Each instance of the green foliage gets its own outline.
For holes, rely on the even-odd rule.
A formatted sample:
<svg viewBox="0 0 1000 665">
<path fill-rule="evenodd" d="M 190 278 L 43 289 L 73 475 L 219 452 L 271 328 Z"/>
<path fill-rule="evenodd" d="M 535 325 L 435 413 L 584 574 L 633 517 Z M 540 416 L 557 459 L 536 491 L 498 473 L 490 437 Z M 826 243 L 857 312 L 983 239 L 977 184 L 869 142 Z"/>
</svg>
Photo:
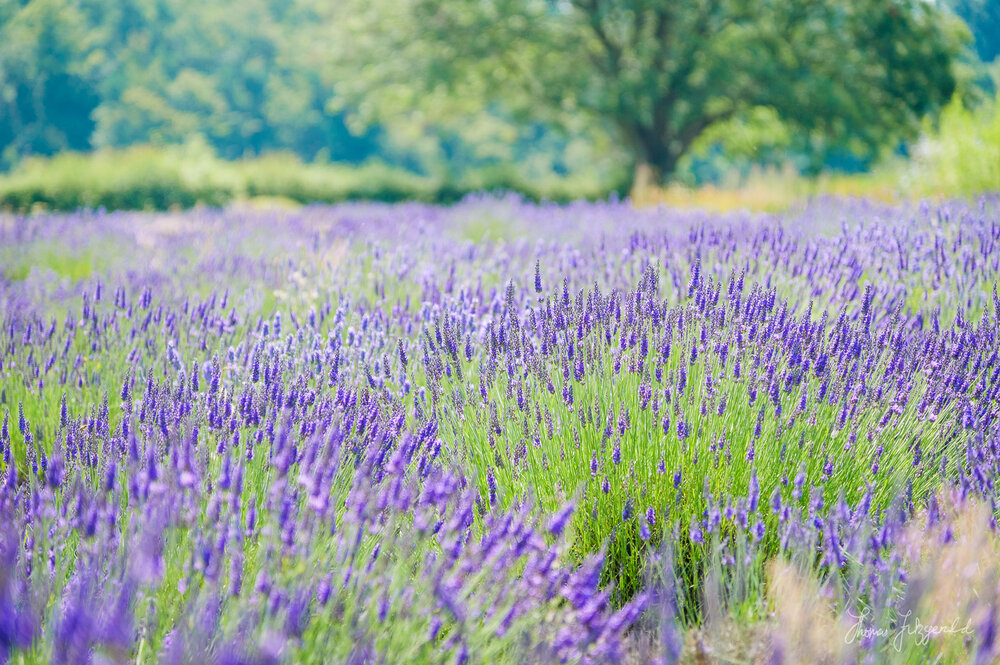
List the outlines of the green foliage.
<svg viewBox="0 0 1000 665">
<path fill-rule="evenodd" d="M 53 210 L 72 210 L 77 208 L 136 209 L 166 209 L 173 206 L 190 207 L 198 203 L 215 206 L 225 204 L 237 194 L 239 184 L 224 171 L 216 168 L 216 160 L 209 155 L 195 155 L 189 150 L 158 150 L 147 147 L 134 147 L 122 152 L 107 151 L 90 154 L 64 153 L 49 159 L 28 159 L 19 170 L 0 179 L 0 207 L 22 212 L 30 210 L 37 206 Z"/>
<path fill-rule="evenodd" d="M 360 72 L 341 93 L 366 100 L 358 112 L 379 119 L 407 112 L 424 117 L 461 117 L 479 109 L 500 106 L 512 114 L 557 122 L 586 113 L 656 175 L 670 176 L 697 139 L 712 126 L 768 106 L 795 131 L 795 148 L 810 157 L 809 168 L 816 171 L 830 152 L 845 151 L 867 159 L 886 143 L 915 136 L 921 117 L 949 100 L 956 86 L 952 64 L 968 31 L 927 3 L 911 0 L 806 3 L 722 0 L 677 3 L 655 0 L 576 0 L 558 5 L 530 0 L 416 0 L 372 4 L 358 1 L 340 6 L 340 25 L 348 37 L 334 40 L 334 58 L 343 72 Z"/>
<path fill-rule="evenodd" d="M 412 199 L 434 199 L 435 183 L 428 178 L 379 163 L 370 163 L 359 167 L 325 164 L 305 165 L 292 154 L 276 154 L 232 164 L 232 168 L 238 173 L 243 185 L 242 194 L 249 197 L 279 197 L 300 203 L 334 203 L 351 200 L 369 200 L 391 202 Z"/>
<path fill-rule="evenodd" d="M 634 162 L 688 184 L 717 183 L 760 167 L 793 166 L 799 173 L 870 170 L 878 156 L 914 138 L 925 113 L 933 115 L 957 87 L 967 103 L 994 92 L 985 60 L 995 51 L 996 3 L 974 0 L 928 3 L 917 0 L 794 3 L 786 0 L 700 0 L 683 4 L 659 0 L 580 0 L 559 4 L 538 0 L 349 0 L 331 5 L 310 0 L 212 0 L 198 4 L 172 0 L 0 0 L 0 171 L 27 157 L 145 144 L 178 145 L 200 138 L 227 161 L 286 151 L 307 162 L 361 165 L 376 160 L 390 168 L 365 166 L 357 177 L 339 169 L 334 187 L 321 169 L 299 179 L 276 173 L 294 200 L 338 201 L 348 198 L 452 200 L 470 189 L 501 187 L 559 199 L 627 189 Z M 171 176 L 181 190 L 173 195 L 152 189 L 125 200 L 127 206 L 189 205 L 208 195 Z M 36 201 L 57 208 L 54 190 L 38 184 L 33 193 L 20 189 L 17 207 Z M 245 188 L 265 192 L 254 168 Z M 208 197 L 225 201 L 244 192 L 231 193 Z M 975 49 L 961 49 L 971 34 Z"/>
<path fill-rule="evenodd" d="M 77 5 L 71 0 L 36 0 L 26 3 L 15 0 L 0 0 L 0 168 L 20 154 L 49 153 L 66 149 L 82 149 L 88 147 L 93 125 L 90 115 L 99 101 L 83 61 L 86 50 L 87 32 Z"/>
<path fill-rule="evenodd" d="M 605 184 L 616 180 L 606 167 L 595 170 L 594 164 L 621 156 L 605 141 L 595 140 L 578 127 L 567 135 L 494 109 L 451 129 L 419 116 L 366 125 L 357 121 L 339 89 L 349 89 L 359 74 L 329 70 L 325 50 L 332 18 L 326 9 L 307 0 L 279 4 L 265 0 L 214 0 L 197 4 L 174 0 L 0 0 L 0 170 L 11 168 L 22 158 L 73 150 L 120 148 L 138 144 L 182 144 L 201 136 L 218 155 L 230 160 L 288 150 L 303 160 L 360 164 L 374 159 L 439 180 L 459 181 L 468 170 L 515 163 L 531 183 L 546 173 L 599 173 Z"/>
<path fill-rule="evenodd" d="M 913 162 L 905 177 L 908 181 L 901 185 L 913 187 L 928 195 L 973 196 L 1000 188 L 1000 92 L 993 103 L 973 110 L 967 109 L 957 97 L 944 111 L 936 128 L 927 122 L 924 139 L 916 146 Z"/>
<path fill-rule="evenodd" d="M 511 190 L 531 199 L 562 201 L 605 198 L 610 194 L 603 179 L 581 175 L 564 177 L 551 172 L 530 178 L 513 167 L 470 169 L 459 178 L 430 177 L 375 161 L 361 165 L 326 163 L 304 164 L 294 153 L 272 154 L 260 158 L 229 162 L 218 158 L 202 143 L 163 148 L 143 146 L 89 153 L 64 153 L 51 158 L 34 158 L 25 161 L 15 172 L 0 176 L 0 208 L 22 213 L 36 209 L 63 210 L 86 208 L 167 210 L 202 205 L 221 206 L 234 201 L 257 198 L 278 198 L 298 203 L 334 203 L 356 200 L 391 202 L 410 200 L 450 204 L 475 191 Z"/>
<path fill-rule="evenodd" d="M 259 0 L 217 0 L 206 2 L 128 0 L 110 7 L 95 1 L 90 23 L 98 40 L 90 56 L 102 71 L 102 103 L 95 113 L 94 147 L 123 146 L 151 141 L 180 143 L 199 133 L 222 155 L 231 159 L 279 148 L 290 149 L 310 160 L 324 149 L 352 162 L 369 154 L 374 150 L 374 133 L 352 136 L 338 115 L 325 112 L 331 83 L 316 75 L 300 42 L 316 19 L 303 3 L 278 4 Z"/>
<path fill-rule="evenodd" d="M 976 53 L 983 62 L 990 62 L 1000 57 L 1000 4 L 992 0 L 946 0 L 944 4 L 951 9 L 968 24 L 973 36 Z"/>
</svg>

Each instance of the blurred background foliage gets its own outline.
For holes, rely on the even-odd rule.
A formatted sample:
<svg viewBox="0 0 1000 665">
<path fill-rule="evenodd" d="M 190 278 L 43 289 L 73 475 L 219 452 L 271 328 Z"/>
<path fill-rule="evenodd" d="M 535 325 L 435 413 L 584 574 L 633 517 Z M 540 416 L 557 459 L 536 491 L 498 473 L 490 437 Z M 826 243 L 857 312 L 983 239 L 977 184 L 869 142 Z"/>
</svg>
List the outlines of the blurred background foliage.
<svg viewBox="0 0 1000 665">
<path fill-rule="evenodd" d="M 649 201 L 686 202 L 679 192 L 699 186 L 709 193 L 751 185 L 800 194 L 837 181 L 898 194 L 968 193 L 999 188 L 995 102 L 1000 61 L 1000 3 L 990 0 L 695 0 L 679 4 L 662 0 L 254 0 L 0 0 L 0 205 L 18 210 L 86 206 L 162 208 L 262 196 L 297 202 L 411 198 L 448 203 L 468 191 L 501 188 L 558 200 L 645 191 Z"/>
</svg>

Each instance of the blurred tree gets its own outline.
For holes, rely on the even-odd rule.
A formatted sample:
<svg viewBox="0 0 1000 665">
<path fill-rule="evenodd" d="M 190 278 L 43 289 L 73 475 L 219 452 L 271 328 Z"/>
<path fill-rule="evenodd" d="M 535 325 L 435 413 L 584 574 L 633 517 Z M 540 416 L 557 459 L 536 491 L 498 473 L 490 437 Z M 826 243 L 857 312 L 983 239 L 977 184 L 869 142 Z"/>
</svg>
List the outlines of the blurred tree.
<svg viewBox="0 0 1000 665">
<path fill-rule="evenodd" d="M 698 180 L 757 165 L 794 163 L 803 172 L 828 167 L 867 168 L 880 146 L 896 147 L 916 129 L 919 115 L 935 109 L 954 86 L 951 62 L 964 31 L 956 18 L 939 13 L 946 6 L 970 23 L 983 57 L 995 52 L 998 2 L 981 0 L 515 0 L 205 0 L 0 0 L 0 169 L 25 155 L 144 143 L 180 143 L 199 135 L 219 154 L 229 159 L 281 149 L 304 157 L 360 163 L 370 157 L 454 181 L 471 169 L 487 168 L 529 179 L 553 173 L 581 173 L 619 187 L 631 160 L 654 179 L 677 172 Z"/>
<path fill-rule="evenodd" d="M 670 176 L 698 138 L 710 127 L 765 107 L 773 110 L 800 138 L 800 148 L 815 155 L 808 166 L 817 170 L 832 144 L 869 156 L 887 143 L 915 135 L 921 116 L 945 104 L 956 88 L 952 64 L 967 34 L 962 24 L 921 0 L 510 0 L 346 0 L 335 9 L 331 59 L 338 72 L 352 72 L 337 89 L 342 97 L 358 102 L 354 113 L 362 123 L 384 121 L 402 114 L 436 118 L 459 117 L 498 103 L 516 117 L 563 123 L 583 111 L 608 130 L 633 154 L 636 177 L 660 181 Z"/>
<path fill-rule="evenodd" d="M 983 62 L 990 62 L 1000 58 L 1000 0 L 944 0 L 944 5 L 953 11 L 966 22 L 972 32 L 976 53 Z"/>
<path fill-rule="evenodd" d="M 375 129 L 357 136 L 348 131 L 341 116 L 326 109 L 330 81 L 322 80 L 306 60 L 300 33 L 317 19 L 302 3 L 261 0 L 217 0 L 195 4 L 182 0 L 81 0 L 93 9 L 91 24 L 101 36 L 102 88 L 103 103 L 96 112 L 95 146 L 120 146 L 152 140 L 174 144 L 200 133 L 220 154 L 230 159 L 277 149 L 292 150 L 307 159 L 331 153 L 346 161 L 359 161 L 376 150 Z"/>
<path fill-rule="evenodd" d="M 213 0 L 196 4 L 181 0 L 0 0 L 0 169 L 26 155 L 152 142 L 175 143 L 200 135 L 220 154 L 229 158 L 276 149 L 293 151 L 307 159 L 330 154 L 343 161 L 361 161 L 380 151 L 378 127 L 357 134 L 346 128 L 343 115 L 327 108 L 331 81 L 322 78 L 302 47 L 301 36 L 318 20 L 303 2 L 279 2 L 272 0 Z"/>
<path fill-rule="evenodd" d="M 84 57 L 89 39 L 80 14 L 71 0 L 36 0 L 26 3 L 19 0 L 0 0 L 0 165 L 10 162 L 18 154 L 48 154 L 67 149 L 80 149 L 88 146 L 93 124 L 91 113 L 100 101 Z"/>
</svg>

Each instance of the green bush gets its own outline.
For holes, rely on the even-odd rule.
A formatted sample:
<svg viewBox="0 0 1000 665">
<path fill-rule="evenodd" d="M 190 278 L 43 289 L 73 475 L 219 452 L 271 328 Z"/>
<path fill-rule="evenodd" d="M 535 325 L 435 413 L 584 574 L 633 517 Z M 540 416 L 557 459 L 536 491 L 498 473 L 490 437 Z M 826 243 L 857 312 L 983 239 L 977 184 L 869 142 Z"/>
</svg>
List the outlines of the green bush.
<svg viewBox="0 0 1000 665">
<path fill-rule="evenodd" d="M 161 210 L 173 207 L 190 207 L 198 203 L 215 206 L 223 205 L 239 193 L 240 183 L 223 169 L 217 169 L 216 159 L 202 149 L 194 147 L 164 149 L 142 146 L 119 151 L 104 151 L 90 154 L 64 153 L 49 159 L 30 159 L 21 164 L 17 170 L 0 178 L 0 206 L 22 213 L 37 208 L 56 210 L 71 210 L 79 208 L 132 209 L 150 209 Z"/>
<path fill-rule="evenodd" d="M 991 103 L 970 111 L 957 98 L 944 110 L 936 127 L 926 126 L 924 137 L 916 147 L 911 167 L 906 176 L 910 185 L 925 195 L 954 196 L 975 196 L 982 193 L 1000 190 L 1000 93 Z"/>
<path fill-rule="evenodd" d="M 274 154 L 228 165 L 238 173 L 244 185 L 244 193 L 250 197 L 281 197 L 302 203 L 336 203 L 349 200 L 369 200 L 391 202 L 413 199 L 424 200 L 432 199 L 436 185 L 431 179 L 380 164 L 353 166 L 333 164 L 304 164 L 292 154 Z"/>
<path fill-rule="evenodd" d="M 155 210 L 192 207 L 196 205 L 221 206 L 237 200 L 259 197 L 278 198 L 301 203 L 336 203 L 355 200 L 390 202 L 416 200 L 431 203 L 452 203 L 472 192 L 504 190 L 517 192 L 530 199 L 568 200 L 606 198 L 612 190 L 594 177 L 552 175 L 529 180 L 510 165 L 470 170 L 457 179 L 421 175 L 381 163 L 369 163 L 358 166 L 332 163 L 304 164 L 293 154 L 277 153 L 235 162 L 218 159 L 203 144 L 163 147 L 143 146 L 89 153 L 66 153 L 47 159 L 28 159 L 10 174 L 0 175 L 0 208 L 20 213 L 41 209 L 66 211 L 84 208 Z"/>
</svg>

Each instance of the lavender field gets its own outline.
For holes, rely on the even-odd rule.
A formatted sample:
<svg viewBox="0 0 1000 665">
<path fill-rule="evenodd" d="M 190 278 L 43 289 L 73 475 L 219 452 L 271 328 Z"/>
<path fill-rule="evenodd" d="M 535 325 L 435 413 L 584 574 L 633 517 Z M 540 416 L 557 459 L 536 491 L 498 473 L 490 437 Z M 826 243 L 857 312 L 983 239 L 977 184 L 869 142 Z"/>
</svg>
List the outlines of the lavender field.
<svg viewBox="0 0 1000 665">
<path fill-rule="evenodd" d="M 920 663 L 994 663 L 1000 661 L 1000 542 L 996 525 L 1000 450 L 1000 197 L 890 206 L 824 198 L 781 216 L 634 208 L 626 202 L 535 205 L 512 198 L 471 197 L 454 206 L 355 204 L 270 211 L 234 208 L 173 213 L 84 213 L 0 218 L 0 663 Z"/>
</svg>

